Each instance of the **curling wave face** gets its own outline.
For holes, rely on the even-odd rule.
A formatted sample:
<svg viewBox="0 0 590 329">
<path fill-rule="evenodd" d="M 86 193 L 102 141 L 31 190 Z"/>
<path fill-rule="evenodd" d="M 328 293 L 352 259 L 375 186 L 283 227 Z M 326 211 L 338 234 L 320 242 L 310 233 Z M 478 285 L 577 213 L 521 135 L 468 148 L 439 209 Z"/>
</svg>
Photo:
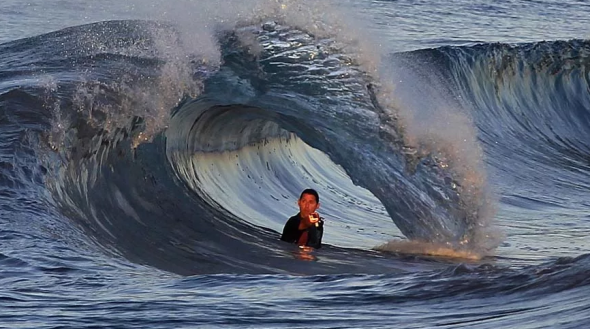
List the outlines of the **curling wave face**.
<svg viewBox="0 0 590 329">
<path fill-rule="evenodd" d="M 418 159 L 410 153 L 404 153 L 404 142 L 394 117 L 380 107 L 372 79 L 365 73 L 330 40 L 318 40 L 301 31 L 269 22 L 260 27 L 252 26 L 225 35 L 222 41 L 224 65 L 205 82 L 205 91 L 194 103 L 185 105 L 178 110 L 167 133 L 169 153 L 184 154 L 231 151 L 246 145 L 276 138 L 287 138 L 286 131 L 294 134 L 310 146 L 319 150 L 344 169 L 355 184 L 369 189 L 383 204 L 401 231 L 410 238 L 457 244 L 463 241 L 469 241 L 477 223 L 477 209 L 463 209 L 471 205 L 464 202 L 449 172 L 432 155 Z M 249 47 L 239 40 L 255 38 L 262 48 L 254 55 Z M 184 123 L 185 128 L 175 126 L 175 118 Z M 173 159 L 171 164 L 183 162 Z"/>
<path fill-rule="evenodd" d="M 52 115 L 52 128 L 46 138 L 53 152 L 44 152 L 51 176 L 48 180 L 51 200 L 63 214 L 82 226 L 106 249 L 134 261 L 182 273 L 239 271 L 252 272 L 308 271 L 359 271 L 363 265 L 337 253 L 325 254 L 343 264 L 336 269 L 322 263 L 294 269 L 285 258 L 285 247 L 276 241 L 282 222 L 295 211 L 296 190 L 316 184 L 323 191 L 323 208 L 337 220 L 332 239 L 333 245 L 362 248 L 402 235 L 387 225 L 389 216 L 405 237 L 455 247 L 478 248 L 485 221 L 481 218 L 480 187 L 462 184 L 460 166 L 453 167 L 452 154 L 442 148 L 430 150 L 408 140 L 421 140 L 404 129 L 396 108 L 388 108 L 381 92 L 385 85 L 355 62 L 335 39 L 315 37 L 298 29 L 273 22 L 250 25 L 218 34 L 223 64 L 211 67 L 193 56 L 177 64 L 171 56 L 160 56 L 155 38 L 176 40 L 170 27 L 151 23 L 125 21 L 100 23 L 44 36 L 76 43 L 55 49 L 50 44 L 43 51 L 48 59 L 32 58 L 42 73 L 68 49 L 68 66 L 56 77 L 33 92 Z M 96 39 L 106 35 L 117 42 L 96 47 Z M 30 49 L 23 43 L 8 45 L 27 53 Z M 266 192 L 257 196 L 247 193 L 257 188 Z M 175 106 L 186 91 L 193 95 Z M 234 172 L 228 158 L 236 156 Z M 164 114 L 174 107 L 170 119 Z M 96 35 L 91 41 L 80 36 Z M 165 127 L 164 134 L 153 133 Z M 82 47 L 87 42 L 94 47 Z"/>
</svg>

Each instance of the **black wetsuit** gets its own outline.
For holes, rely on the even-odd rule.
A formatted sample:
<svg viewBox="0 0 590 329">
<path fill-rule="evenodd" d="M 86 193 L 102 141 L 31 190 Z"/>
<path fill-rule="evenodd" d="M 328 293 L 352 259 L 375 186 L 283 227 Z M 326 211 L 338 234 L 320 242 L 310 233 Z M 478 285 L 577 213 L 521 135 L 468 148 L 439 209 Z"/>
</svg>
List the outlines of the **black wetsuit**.
<svg viewBox="0 0 590 329">
<path fill-rule="evenodd" d="M 323 235 L 323 217 L 318 222 L 318 226 L 312 225 L 308 228 L 304 230 L 299 230 L 299 225 L 301 220 L 299 212 L 298 214 L 288 219 L 284 227 L 281 239 L 283 241 L 294 243 L 307 246 L 312 247 L 317 249 L 321 247 L 321 242 Z M 299 241 L 303 239 L 304 241 Z"/>
</svg>

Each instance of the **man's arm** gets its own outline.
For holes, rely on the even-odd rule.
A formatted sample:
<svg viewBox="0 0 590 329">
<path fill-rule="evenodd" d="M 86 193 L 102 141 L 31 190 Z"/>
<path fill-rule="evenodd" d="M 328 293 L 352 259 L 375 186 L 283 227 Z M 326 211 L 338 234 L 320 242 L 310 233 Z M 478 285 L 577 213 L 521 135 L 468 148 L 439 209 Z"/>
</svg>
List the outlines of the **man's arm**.
<svg viewBox="0 0 590 329">
<path fill-rule="evenodd" d="M 292 218 L 290 218 L 285 225 L 280 239 L 287 242 L 294 243 L 297 241 L 298 237 L 298 223 Z"/>
<path fill-rule="evenodd" d="M 322 218 L 318 222 L 318 226 L 316 227 L 312 227 L 309 232 L 311 233 L 308 237 L 309 239 L 307 245 L 308 246 L 317 249 L 321 248 L 322 239 L 323 235 L 323 227 L 324 223 Z"/>
</svg>

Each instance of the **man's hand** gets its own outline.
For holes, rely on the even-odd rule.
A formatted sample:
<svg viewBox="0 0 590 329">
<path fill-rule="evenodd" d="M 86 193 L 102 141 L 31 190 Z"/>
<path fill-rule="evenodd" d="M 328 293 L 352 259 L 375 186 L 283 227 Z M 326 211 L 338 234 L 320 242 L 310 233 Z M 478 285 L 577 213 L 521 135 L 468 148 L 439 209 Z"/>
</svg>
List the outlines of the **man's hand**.
<svg viewBox="0 0 590 329">
<path fill-rule="evenodd" d="M 317 227 L 319 226 L 319 222 L 320 218 L 319 214 L 316 211 L 308 216 L 307 220 L 304 219 L 300 221 L 300 223 L 298 229 L 301 230 L 305 230 L 314 225 Z"/>
<path fill-rule="evenodd" d="M 319 214 L 316 212 L 315 212 L 309 215 L 309 222 L 312 224 L 316 224 L 314 225 L 318 226 L 318 222 L 320 218 Z"/>
</svg>

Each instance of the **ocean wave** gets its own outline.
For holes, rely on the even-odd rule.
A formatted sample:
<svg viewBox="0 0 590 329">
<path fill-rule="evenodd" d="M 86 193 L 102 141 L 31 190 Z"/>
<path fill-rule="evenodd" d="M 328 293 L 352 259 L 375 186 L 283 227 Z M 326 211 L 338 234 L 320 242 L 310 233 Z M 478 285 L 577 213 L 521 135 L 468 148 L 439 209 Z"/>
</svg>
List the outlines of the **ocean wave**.
<svg viewBox="0 0 590 329">
<path fill-rule="evenodd" d="M 569 40 L 512 45 L 504 44 L 482 44 L 466 47 L 444 47 L 410 53 L 409 56 L 439 67 L 446 80 L 451 80 L 457 87 L 453 92 L 455 98 L 467 103 L 474 109 L 477 127 L 481 131 L 480 138 L 486 145 L 486 151 L 495 153 L 490 157 L 492 161 L 504 158 L 503 153 L 513 152 L 523 166 L 529 166 L 532 162 L 545 166 L 555 166 L 559 169 L 585 170 L 584 158 L 588 153 L 588 145 L 585 141 L 589 133 L 588 124 L 590 107 L 588 71 L 590 44 L 587 40 Z"/>
<path fill-rule="evenodd" d="M 61 213 L 87 230 L 98 243 L 115 254 L 121 253 L 133 261 L 184 272 L 206 267 L 208 271 L 221 271 L 225 265 L 248 271 L 278 269 L 250 255 L 237 255 L 231 251 L 239 244 L 241 250 L 253 249 L 252 254 L 278 255 L 284 253 L 275 243 L 280 224 L 295 208 L 276 204 L 277 200 L 293 200 L 294 186 L 303 187 L 306 175 L 312 179 L 307 185 L 321 187 L 328 211 L 348 204 L 352 211 L 332 211 L 343 220 L 334 231 L 334 245 L 364 247 L 390 237 L 382 235 L 387 228 L 385 209 L 405 236 L 454 244 L 469 240 L 477 215 L 466 213 L 456 186 L 432 157 L 422 155 L 422 160 L 410 159 L 413 154 L 402 152 L 401 129 L 379 104 L 375 82 L 330 39 L 317 39 L 301 30 L 271 22 L 226 32 L 220 36 L 223 65 L 209 68 L 193 58 L 182 64 L 171 64 L 155 50 L 148 49 L 155 44 L 148 37 L 164 33 L 141 34 L 141 47 L 121 53 L 120 45 L 139 44 L 123 38 L 130 25 L 152 31 L 170 27 L 136 22 L 111 22 L 71 29 L 44 36 L 49 39 L 79 40 L 91 31 L 100 31 L 98 38 L 113 34 L 124 41 L 83 47 L 87 39 L 75 42 L 65 56 L 68 64 L 57 74 L 47 78 L 43 66 L 56 64 L 52 59 L 64 55 L 63 48 L 28 46 L 47 55 L 39 59 L 34 75 L 42 75 L 34 87 L 38 100 L 52 118 L 51 128 L 42 133 L 51 150 L 44 153 L 50 173 L 47 181 L 51 197 Z M 237 206 L 222 202 L 212 191 L 225 191 L 246 177 L 223 176 L 215 181 L 202 165 L 217 154 L 238 151 L 254 160 L 247 163 L 261 175 L 258 180 L 271 183 L 275 190 L 258 198 L 259 205 L 248 206 L 248 189 L 233 192 Z M 285 147 L 277 154 L 299 151 L 294 164 L 283 157 L 275 157 L 265 167 L 284 167 L 283 172 L 300 171 L 295 177 L 276 177 L 278 171 L 265 170 L 245 147 L 263 147 Z M 179 95 L 189 96 L 192 90 L 198 95 L 173 107 Z M 255 209 L 258 219 L 242 218 L 248 209 Z M 252 39 L 260 43 L 261 53 L 252 54 Z M 15 52 L 32 51 L 21 44 L 14 45 Z M 226 161 L 208 161 L 217 171 Z M 187 266 L 182 260 L 196 256 L 198 260 Z M 325 173 L 323 182 L 309 171 Z M 151 255 L 155 245 L 162 254 L 159 258 Z M 311 148 L 319 149 L 323 158 L 315 157 Z M 339 196 L 348 196 L 347 203 L 338 202 Z M 162 87 L 174 77 L 174 86 Z M 173 111 L 170 118 L 162 113 Z M 288 186 L 279 194 L 278 188 Z"/>
<path fill-rule="evenodd" d="M 181 273 L 373 271 L 392 269 L 384 263 L 366 270 L 363 259 L 375 257 L 369 249 L 390 240 L 408 238 L 415 241 L 478 254 L 489 252 L 497 242 L 490 228 L 490 198 L 475 139 L 477 134 L 485 146 L 489 162 L 495 165 L 506 158 L 500 154 L 520 144 L 525 163 L 542 163 L 548 148 L 573 161 L 584 159 L 588 96 L 577 92 L 589 86 L 584 74 L 587 44 L 581 41 L 516 46 L 494 45 L 443 48 L 399 54 L 378 74 L 366 68 L 350 48 L 327 36 L 320 36 L 271 20 L 217 32 L 221 61 L 211 64 L 195 53 L 179 58 L 163 53 L 161 42 L 163 34 L 173 49 L 182 48 L 171 27 L 155 23 L 124 21 L 97 23 L 2 45 L 4 63 L 0 85 L 7 126 L 23 127 L 32 112 L 44 115 L 29 122 L 30 149 L 36 153 L 21 156 L 35 161 L 40 179 L 28 184 L 31 189 L 48 188 L 43 197 L 61 215 L 83 228 L 90 238 L 108 252 L 134 261 Z M 326 241 L 333 246 L 312 257 L 325 257 L 324 262 L 289 263 L 293 251 L 276 240 L 284 220 L 296 212 L 295 200 L 304 186 L 320 189 L 322 208 L 328 216 Z M 402 75 L 404 83 L 395 83 L 395 101 L 388 92 L 391 82 Z M 417 87 L 426 93 L 413 102 Z M 422 78 L 436 83 L 419 87 Z M 333 269 L 329 263 L 337 260 L 343 264 Z M 515 108 L 528 115 L 516 115 Z M 15 178 L 13 170 L 6 177 Z"/>
</svg>

